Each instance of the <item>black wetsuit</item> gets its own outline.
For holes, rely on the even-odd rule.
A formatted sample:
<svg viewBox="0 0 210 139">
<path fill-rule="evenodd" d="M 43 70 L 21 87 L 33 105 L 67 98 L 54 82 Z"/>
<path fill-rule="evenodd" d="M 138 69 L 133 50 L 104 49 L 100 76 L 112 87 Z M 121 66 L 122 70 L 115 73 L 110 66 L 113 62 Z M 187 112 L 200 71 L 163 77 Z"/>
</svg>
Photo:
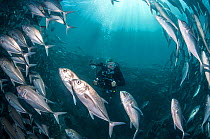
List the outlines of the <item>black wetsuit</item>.
<svg viewBox="0 0 210 139">
<path fill-rule="evenodd" d="M 102 68 L 97 74 L 96 79 L 98 82 L 98 86 L 104 89 L 109 92 L 116 92 L 116 86 L 120 86 L 124 86 L 125 84 L 125 82 L 122 72 L 121 72 L 118 64 L 116 64 L 116 66 L 114 70 L 112 70 L 106 67 L 107 66 L 102 66 Z M 116 85 L 115 87 L 112 87 L 111 82 L 114 81 L 116 82 Z"/>
</svg>

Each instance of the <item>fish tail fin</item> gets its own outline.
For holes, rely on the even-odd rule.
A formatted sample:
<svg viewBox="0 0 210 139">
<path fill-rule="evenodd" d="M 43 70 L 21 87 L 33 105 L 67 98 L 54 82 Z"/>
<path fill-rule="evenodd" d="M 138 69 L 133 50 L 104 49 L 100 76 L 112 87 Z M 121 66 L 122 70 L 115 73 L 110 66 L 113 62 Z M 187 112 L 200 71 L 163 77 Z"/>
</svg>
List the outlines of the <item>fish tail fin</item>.
<svg viewBox="0 0 210 139">
<path fill-rule="evenodd" d="M 32 67 L 36 66 L 38 64 L 31 64 L 27 65 L 26 63 L 26 77 L 27 77 L 29 72 L 29 68 Z M 31 78 L 30 76 L 29 78 Z"/>
<path fill-rule="evenodd" d="M 66 35 L 67 35 L 70 28 L 77 28 L 75 27 L 66 25 Z"/>
<path fill-rule="evenodd" d="M 204 128 L 203 127 L 205 123 L 202 123 L 201 128 L 201 130 L 204 134 Z"/>
<path fill-rule="evenodd" d="M 46 29 L 48 28 L 49 22 L 53 19 L 51 18 L 46 18 Z"/>
<path fill-rule="evenodd" d="M 31 50 L 37 47 L 27 47 L 28 51 L 28 53 L 31 53 Z M 31 56 L 31 55 L 30 54 L 30 56 Z"/>
<path fill-rule="evenodd" d="M 134 134 L 133 139 L 135 139 L 139 131 L 138 129 L 137 129 Z"/>
<path fill-rule="evenodd" d="M 27 64 L 29 64 L 29 61 L 28 56 L 30 56 L 36 53 L 34 52 L 30 52 L 28 53 L 24 53 L 23 56 Z"/>
<path fill-rule="evenodd" d="M 63 12 L 63 17 L 65 22 L 66 20 L 66 16 L 68 13 L 72 13 L 76 11 L 65 11 L 67 12 Z"/>
<path fill-rule="evenodd" d="M 111 138 L 113 130 L 113 127 L 119 125 L 126 124 L 123 122 L 109 122 L 109 134 L 110 138 Z"/>
<path fill-rule="evenodd" d="M 48 56 L 48 49 L 56 45 L 45 45 L 45 48 L 47 56 Z"/>
<path fill-rule="evenodd" d="M 183 134 L 182 139 L 184 139 L 184 136 L 189 136 L 190 134 L 186 132 L 183 132 Z"/>
<path fill-rule="evenodd" d="M 61 115 L 68 113 L 66 112 L 54 112 L 53 114 L 58 124 L 59 124 L 59 120 L 58 116 Z"/>
</svg>

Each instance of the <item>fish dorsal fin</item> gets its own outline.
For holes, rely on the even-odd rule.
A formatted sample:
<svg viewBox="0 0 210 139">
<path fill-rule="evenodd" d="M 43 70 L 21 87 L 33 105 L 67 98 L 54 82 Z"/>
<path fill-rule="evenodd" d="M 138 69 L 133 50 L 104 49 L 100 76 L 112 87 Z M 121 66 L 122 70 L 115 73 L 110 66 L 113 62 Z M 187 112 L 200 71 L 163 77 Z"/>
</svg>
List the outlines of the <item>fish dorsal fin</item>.
<svg viewBox="0 0 210 139">
<path fill-rule="evenodd" d="M 141 110 L 136 106 L 135 107 L 132 103 L 131 106 L 131 107 L 138 111 L 143 117 L 143 114 Z"/>
</svg>

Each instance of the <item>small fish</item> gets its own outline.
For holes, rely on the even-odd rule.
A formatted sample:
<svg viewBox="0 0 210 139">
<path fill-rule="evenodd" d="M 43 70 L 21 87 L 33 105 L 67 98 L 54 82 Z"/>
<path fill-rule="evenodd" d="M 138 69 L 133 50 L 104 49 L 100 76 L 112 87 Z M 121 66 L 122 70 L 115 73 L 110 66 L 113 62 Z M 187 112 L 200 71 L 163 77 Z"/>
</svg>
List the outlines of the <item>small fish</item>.
<svg viewBox="0 0 210 139">
<path fill-rule="evenodd" d="M 9 92 L 5 94 L 5 97 L 9 104 L 17 110 L 18 112 L 23 113 L 28 113 L 21 105 L 18 100 L 18 97 L 13 93 Z"/>
<path fill-rule="evenodd" d="M 169 22 L 164 18 L 160 16 L 157 15 L 155 16 L 157 20 L 163 28 L 171 38 L 175 41 L 176 45 L 176 51 L 177 49 L 176 53 L 176 57 L 178 55 L 179 47 L 179 43 L 176 33 L 176 31 L 170 22 Z"/>
<path fill-rule="evenodd" d="M 2 69 L 10 78 L 14 86 L 15 86 L 15 83 L 13 82 L 16 82 L 20 84 L 26 84 L 25 80 L 23 76 L 18 67 L 14 67 L 14 66 L 8 59 L 4 58 L 0 58 L 0 65 Z"/>
<path fill-rule="evenodd" d="M 209 53 L 210 53 L 210 50 L 208 44 L 207 44 L 205 35 L 200 21 L 198 17 L 194 14 L 193 15 L 197 28 L 198 28 L 198 31 L 206 48 Z"/>
<path fill-rule="evenodd" d="M 63 18 L 65 22 L 66 20 L 66 15 L 69 13 L 75 12 L 73 11 L 63 11 L 62 8 L 61 4 L 57 1 L 47 0 L 46 0 L 44 1 L 43 2 L 45 6 L 48 10 L 49 14 L 50 12 L 50 11 L 62 13 L 63 14 Z"/>
<path fill-rule="evenodd" d="M 205 107 L 206 105 L 205 110 L 204 119 L 202 124 L 201 127 L 201 128 L 203 132 L 203 127 L 207 120 L 209 119 L 210 115 L 210 97 L 208 94 L 207 96 L 206 104 Z"/>
<path fill-rule="evenodd" d="M 28 5 L 27 6 L 30 11 L 31 11 L 32 15 L 32 18 L 35 14 L 36 15 L 43 17 L 46 17 L 46 14 L 43 7 L 41 6 L 42 5 L 37 2 L 30 2 L 26 4 Z"/>
<path fill-rule="evenodd" d="M 189 68 L 189 63 L 186 61 L 183 68 L 182 73 L 182 79 L 180 85 L 180 87 L 186 78 L 188 74 Z"/>
<path fill-rule="evenodd" d="M 195 116 L 198 112 L 200 108 L 200 105 L 199 105 L 195 107 L 191 112 L 189 117 L 187 121 L 187 123 L 194 119 Z"/>
<path fill-rule="evenodd" d="M 202 72 L 202 63 L 200 54 L 199 47 L 197 43 L 197 41 L 192 32 L 192 31 L 186 23 L 186 22 L 183 21 L 179 19 L 178 18 L 178 22 L 181 33 L 184 40 L 187 46 L 189 52 L 193 54 L 196 59 L 200 62 L 201 70 Z"/>
<path fill-rule="evenodd" d="M 33 44 L 35 43 L 40 45 L 44 45 L 45 47 L 46 53 L 48 57 L 48 50 L 49 48 L 55 46 L 53 45 L 46 45 L 43 40 L 43 38 L 40 32 L 36 28 L 31 25 L 22 25 L 22 28 L 25 33 L 30 39 Z"/>
<path fill-rule="evenodd" d="M 12 139 L 18 139 L 18 138 L 14 129 L 10 122 L 4 117 L 1 117 L 0 120 L 1 124 L 3 125 L 4 129 L 10 137 Z"/>
<path fill-rule="evenodd" d="M 125 110 L 126 110 L 126 112 L 128 115 L 130 119 L 130 128 L 132 127 L 132 123 L 136 129 L 136 131 L 133 137 L 133 139 L 135 139 L 136 138 L 139 131 L 139 129 L 140 115 L 144 116 L 143 115 L 142 111 L 138 108 L 138 104 L 137 103 L 131 94 L 125 91 L 120 91 L 120 98 Z"/>
<path fill-rule="evenodd" d="M 29 68 L 32 67 L 36 66 L 38 64 L 27 64 L 24 58 L 22 57 L 12 57 L 10 58 L 14 61 L 13 62 L 17 68 L 17 63 L 20 64 L 22 64 L 26 66 L 26 78 L 28 76 Z M 30 54 L 34 54 L 36 52 L 30 52 Z"/>
<path fill-rule="evenodd" d="M 33 80 L 33 83 L 40 95 L 44 96 L 45 97 L 46 97 L 46 93 L 45 84 L 43 80 L 39 74 L 37 74 L 35 78 L 31 80 Z"/>
<path fill-rule="evenodd" d="M 175 29 L 179 30 L 178 29 L 177 26 L 175 24 L 170 18 L 169 16 L 164 9 L 158 2 L 154 1 L 153 2 L 154 4 L 159 13 L 169 22 L 175 27 Z"/>
<path fill-rule="evenodd" d="M 71 129 L 65 129 L 65 131 L 67 135 L 70 139 L 82 139 L 82 136 L 78 134 L 75 130 Z"/>
<path fill-rule="evenodd" d="M 21 98 L 23 99 L 30 105 L 40 114 L 42 113 L 40 112 L 45 112 L 52 113 L 56 120 L 59 125 L 59 121 L 58 116 L 64 114 L 66 114 L 66 112 L 53 112 L 49 106 L 45 101 L 43 97 L 44 96 L 42 96 L 37 93 L 29 86 L 19 86 L 17 87 L 16 88 L 18 93 Z"/>
<path fill-rule="evenodd" d="M 203 61 L 205 75 L 208 83 L 208 87 L 210 90 L 210 67 L 209 60 L 205 52 L 203 50 L 202 53 L 202 63 Z"/>
<path fill-rule="evenodd" d="M 9 105 L 8 106 L 8 111 L 11 118 L 12 118 L 16 125 L 20 127 L 21 129 L 26 130 L 26 129 L 22 120 L 22 119 L 21 115 L 17 112 L 15 108 L 14 108 Z"/>
<path fill-rule="evenodd" d="M 189 134 L 185 132 L 184 133 L 183 126 L 183 118 L 181 108 L 179 103 L 178 100 L 174 99 L 172 99 L 171 104 L 171 109 L 172 117 L 174 124 L 174 129 L 176 129 L 176 127 L 180 130 L 181 130 L 183 134 L 182 139 L 185 138 L 183 137 Z"/>
<path fill-rule="evenodd" d="M 196 90 L 195 95 L 194 93 L 193 98 L 196 96 L 197 96 L 198 92 L 199 93 L 201 85 L 199 84 L 197 89 Z"/>
<path fill-rule="evenodd" d="M 41 124 L 41 125 L 35 121 L 35 125 L 36 124 L 40 131 L 41 132 L 44 134 L 48 137 L 49 137 L 49 133 L 48 128 L 45 124 Z"/>
<path fill-rule="evenodd" d="M 15 29 L 13 30 L 12 30 L 8 32 L 9 36 L 13 38 L 18 44 L 20 46 L 28 48 L 30 47 L 28 46 L 24 36 L 22 33 L 23 32 L 18 31 L 20 30 Z"/>
<path fill-rule="evenodd" d="M 46 18 L 46 28 L 47 28 L 50 20 L 53 20 L 57 22 L 66 26 L 66 34 L 68 34 L 68 30 L 71 28 L 75 28 L 75 27 L 67 25 L 67 24 L 61 16 L 54 15 L 50 15 L 50 18 Z"/>
</svg>

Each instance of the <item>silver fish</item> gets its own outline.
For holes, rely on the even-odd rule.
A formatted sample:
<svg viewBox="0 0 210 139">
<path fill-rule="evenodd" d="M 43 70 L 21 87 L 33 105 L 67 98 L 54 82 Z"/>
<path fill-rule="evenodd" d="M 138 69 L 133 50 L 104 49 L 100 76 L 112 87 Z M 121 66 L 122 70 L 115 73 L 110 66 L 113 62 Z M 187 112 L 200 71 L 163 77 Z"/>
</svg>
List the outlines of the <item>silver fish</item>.
<svg viewBox="0 0 210 139">
<path fill-rule="evenodd" d="M 43 97 L 44 96 L 42 96 L 37 93 L 29 86 L 19 86 L 17 87 L 16 88 L 18 93 L 21 97 L 22 98 L 29 104 L 40 114 L 42 113 L 40 112 L 48 112 L 53 114 L 58 124 L 59 124 L 59 121 L 58 116 L 67 113 L 65 112 L 53 112 L 46 102 L 45 101 Z"/>
<path fill-rule="evenodd" d="M 21 115 L 20 116 L 18 112 L 17 112 L 15 108 L 11 107 L 12 106 L 8 105 L 8 111 L 10 116 L 13 120 L 17 126 L 18 126 L 24 130 L 26 130 L 26 129 L 23 123 Z"/>
<path fill-rule="evenodd" d="M 61 79 L 68 90 L 69 90 L 73 97 L 74 104 L 76 105 L 76 99 L 72 88 L 71 81 L 74 79 L 79 79 L 77 75 L 72 71 L 70 69 L 64 68 L 59 68 L 59 74 L 61 78 Z"/>
<path fill-rule="evenodd" d="M 182 73 L 182 79 L 180 85 L 180 87 L 186 78 L 188 74 L 189 68 L 189 63 L 186 61 L 183 68 Z"/>
<path fill-rule="evenodd" d="M 197 41 L 194 36 L 191 30 L 186 23 L 187 22 L 181 21 L 183 20 L 178 19 L 178 22 L 181 33 L 184 40 L 187 46 L 189 52 L 193 54 L 200 63 L 200 65 L 202 65 L 202 61 L 201 61 L 199 48 L 197 44 Z"/>
<path fill-rule="evenodd" d="M 11 124 L 5 117 L 1 117 L 0 120 L 1 124 L 3 125 L 4 129 L 10 137 L 12 139 L 18 139 L 18 138 L 14 129 Z"/>
<path fill-rule="evenodd" d="M 169 22 L 175 27 L 175 29 L 179 30 L 178 29 L 176 25 L 175 25 L 168 15 L 164 10 L 163 8 L 158 2 L 154 1 L 153 2 L 154 4 L 159 13 Z"/>
<path fill-rule="evenodd" d="M 179 130 L 181 130 L 183 134 L 182 139 L 185 138 L 183 137 L 189 133 L 185 133 L 183 129 L 183 118 L 181 108 L 179 103 L 176 99 L 172 99 L 171 104 L 171 108 L 172 118 L 174 123 L 174 127 L 176 130 L 176 126 Z"/>
<path fill-rule="evenodd" d="M 63 14 L 64 21 L 66 21 L 66 16 L 68 13 L 72 13 L 72 11 L 65 11 L 65 13 L 62 9 L 62 7 L 60 3 L 56 1 L 48 0 L 46 0 L 43 2 L 45 6 L 48 10 L 48 12 L 53 11 L 54 12 L 58 12 Z"/>
<path fill-rule="evenodd" d="M 30 11 L 31 11 L 32 15 L 33 18 L 33 15 L 37 15 L 42 17 L 46 17 L 46 15 L 44 14 L 46 14 L 42 6 L 39 4 L 35 2 L 29 2 L 31 3 L 27 3 L 27 6 Z"/>
<path fill-rule="evenodd" d="M 187 121 L 187 123 L 194 119 L 195 116 L 198 112 L 200 108 L 200 105 L 199 105 L 195 107 L 191 112 L 189 117 Z"/>
<path fill-rule="evenodd" d="M 210 67 L 209 60 L 205 52 L 203 50 L 202 53 L 202 63 L 203 61 L 205 75 L 208 83 L 208 87 L 210 90 Z"/>
<path fill-rule="evenodd" d="M 196 96 L 197 96 L 198 92 L 199 93 L 201 85 L 199 84 L 197 89 L 196 90 L 195 95 L 194 93 L 193 98 Z"/>
<path fill-rule="evenodd" d="M 113 129 L 114 126 L 119 125 L 126 124 L 123 122 L 114 122 L 110 121 L 109 117 L 107 113 L 106 109 L 104 105 L 105 101 L 107 104 L 107 101 L 106 101 L 100 97 L 97 93 L 89 84 L 82 80 L 78 79 L 73 79 L 71 82 L 74 91 L 77 95 L 80 100 L 86 107 L 87 108 L 92 119 L 94 119 L 93 115 L 94 115 L 108 122 L 109 122 L 109 136 L 111 137 Z"/>
<path fill-rule="evenodd" d="M 142 111 L 138 108 L 138 104 L 137 103 L 131 94 L 125 91 L 120 91 L 120 98 L 125 110 L 126 110 L 126 112 L 128 115 L 130 119 L 130 128 L 132 127 L 132 123 L 136 129 L 136 131 L 133 137 L 133 139 L 135 139 L 139 130 L 140 115 L 142 115 L 143 117 L 143 115 Z"/>
<path fill-rule="evenodd" d="M 48 27 L 49 21 L 51 21 L 52 20 L 57 22 L 66 26 L 66 34 L 68 34 L 68 30 L 71 28 L 75 28 L 75 27 L 67 25 L 67 24 L 61 16 L 54 15 L 50 15 L 50 18 L 46 18 L 46 29 Z"/>
<path fill-rule="evenodd" d="M 2 69 L 10 78 L 14 86 L 15 86 L 15 83 L 13 82 L 16 82 L 20 84 L 26 84 L 25 81 L 25 80 L 22 74 L 18 68 L 19 67 L 14 67 L 14 66 L 8 59 L 4 58 L 0 58 L 0 65 Z"/>
<path fill-rule="evenodd" d="M 14 94 L 9 92 L 5 94 L 5 97 L 11 106 L 15 108 L 18 112 L 23 113 L 28 113 L 21 105 L 18 100 L 18 97 Z"/>
<path fill-rule="evenodd" d="M 28 46 L 24 36 L 22 33 L 23 32 L 18 31 L 20 30 L 15 29 L 13 30 L 12 30 L 8 32 L 9 36 L 13 38 L 18 44 L 20 46 L 29 48 L 29 46 Z"/>
<path fill-rule="evenodd" d="M 17 43 L 14 39 L 6 35 L 1 35 L 0 38 L 0 44 L 11 56 L 11 53 L 19 54 L 23 54 L 22 50 L 21 49 Z"/>
<path fill-rule="evenodd" d="M 167 33 L 175 42 L 176 43 L 176 47 L 177 51 L 176 52 L 176 57 L 178 54 L 179 46 L 179 42 L 177 38 L 176 31 L 172 25 L 172 24 L 162 17 L 157 15 L 155 16 L 157 20 Z"/>
<path fill-rule="evenodd" d="M 31 25 L 22 25 L 22 28 L 25 33 L 30 39 L 32 42 L 33 43 L 39 44 L 40 45 L 44 45 L 45 47 L 46 53 L 48 57 L 48 49 L 54 45 L 46 45 L 43 40 L 41 33 L 36 28 Z"/>
<path fill-rule="evenodd" d="M 33 80 L 33 83 L 40 95 L 44 96 L 45 98 L 46 96 L 46 91 L 44 82 L 39 74 L 37 74 L 35 78 L 31 80 Z"/>
<path fill-rule="evenodd" d="M 15 64 L 16 67 L 17 65 L 17 63 L 22 64 L 24 64 L 26 67 L 26 78 L 28 76 L 29 68 L 32 67 L 36 66 L 38 64 L 27 64 L 24 58 L 22 57 L 11 57 L 11 59 L 12 59 L 14 64 Z M 30 52 L 31 54 L 36 52 Z"/>
<path fill-rule="evenodd" d="M 78 134 L 75 130 L 71 129 L 65 129 L 65 131 L 67 135 L 70 139 L 82 139 L 82 136 Z"/>
<path fill-rule="evenodd" d="M 207 120 L 209 119 L 210 115 L 210 96 L 208 95 L 207 94 L 207 99 L 206 103 L 205 107 L 206 105 L 204 119 L 202 125 L 201 126 L 203 132 L 203 127 Z"/>
<path fill-rule="evenodd" d="M 209 53 L 210 53 L 210 50 L 208 45 L 206 41 L 205 35 L 201 24 L 199 19 L 194 13 L 193 15 L 194 19 L 199 33 L 205 46 Z"/>
<path fill-rule="evenodd" d="M 40 124 L 42 125 L 38 124 L 35 120 L 35 123 L 39 129 L 40 131 L 41 132 L 47 136 L 48 137 L 49 137 L 49 133 L 48 128 L 45 124 Z"/>
</svg>

